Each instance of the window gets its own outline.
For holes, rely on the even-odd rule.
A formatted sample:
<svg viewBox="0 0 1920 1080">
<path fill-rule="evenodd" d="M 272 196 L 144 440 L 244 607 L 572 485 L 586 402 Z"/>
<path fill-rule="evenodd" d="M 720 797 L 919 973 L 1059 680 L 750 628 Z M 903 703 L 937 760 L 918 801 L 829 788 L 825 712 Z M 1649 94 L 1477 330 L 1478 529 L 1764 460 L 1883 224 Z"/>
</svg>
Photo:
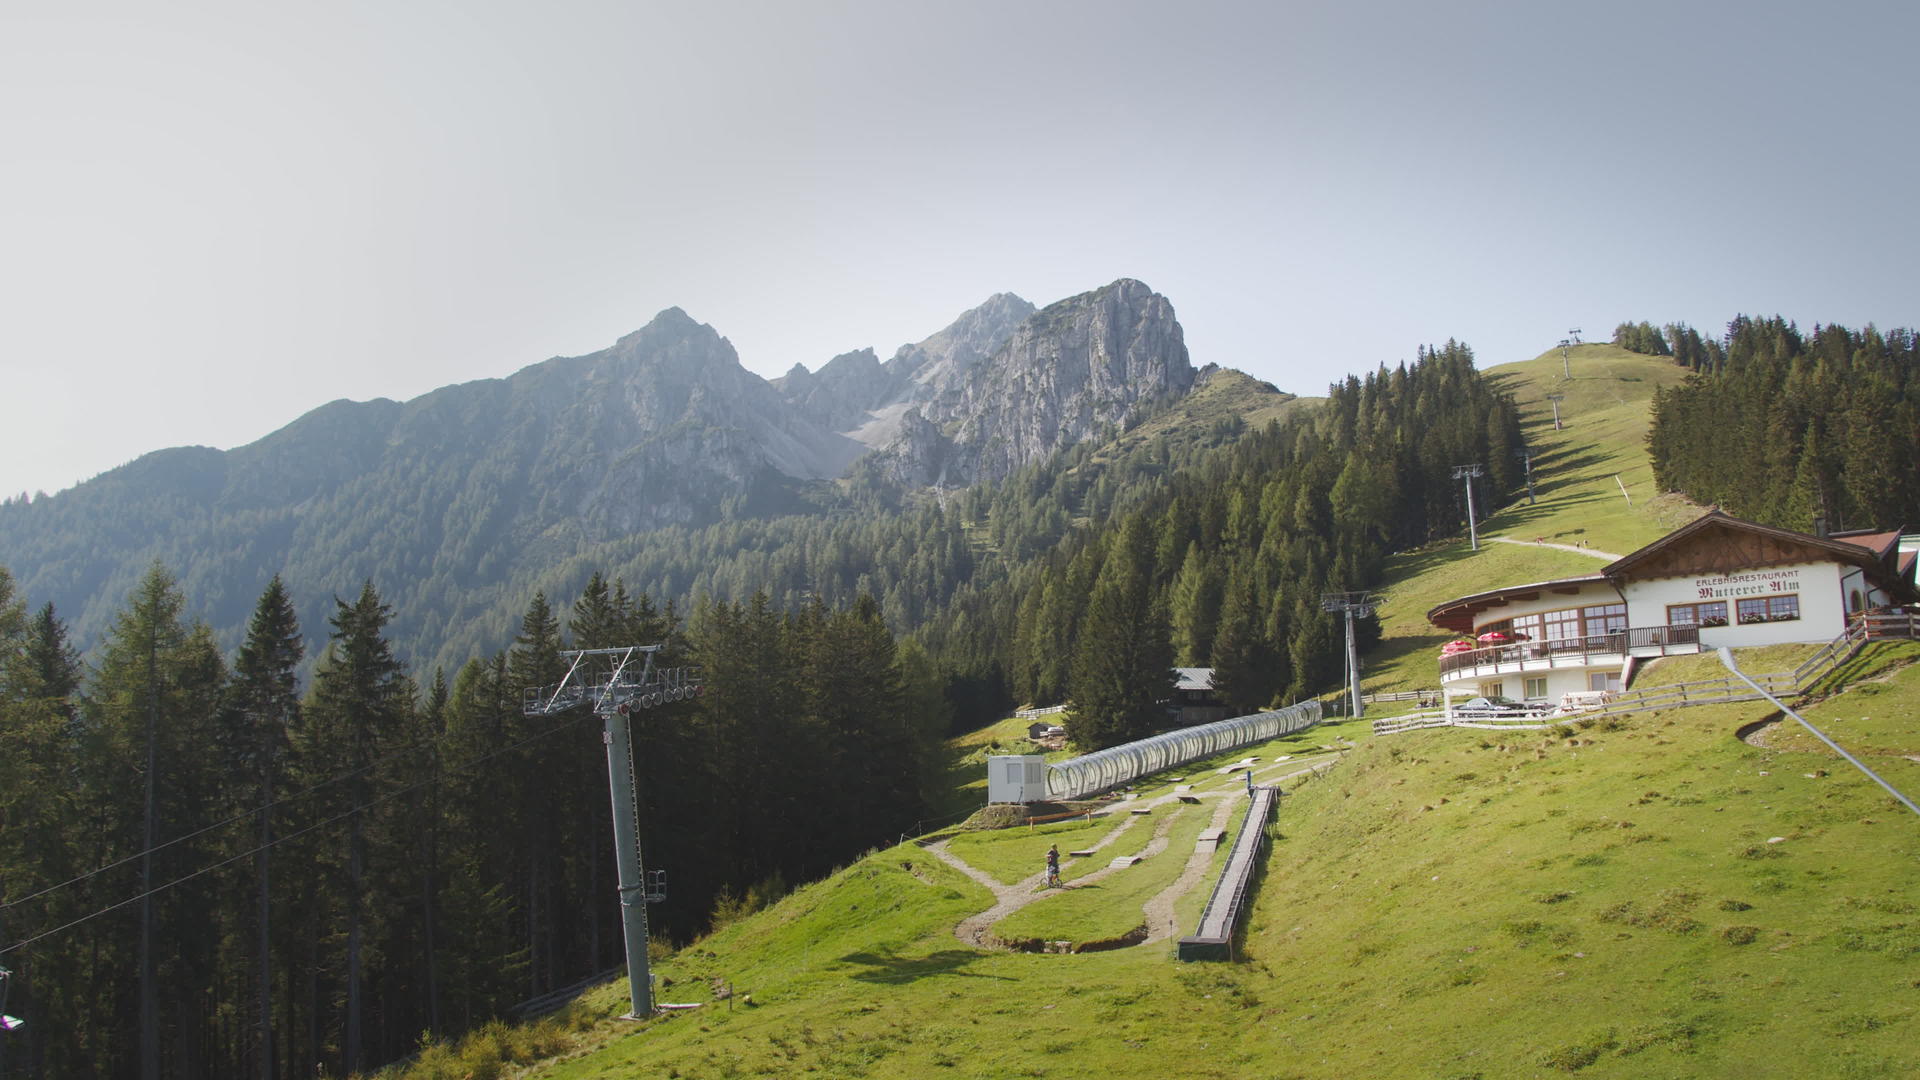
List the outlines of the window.
<svg viewBox="0 0 1920 1080">
<path fill-rule="evenodd" d="M 1517 616 L 1511 620 L 1511 630 L 1517 635 L 1524 635 L 1527 640 L 1541 640 L 1543 636 L 1543 617 L 1537 613 L 1531 615 Z"/>
<path fill-rule="evenodd" d="M 1481 696 L 1492 698 L 1504 696 L 1504 684 L 1500 681 L 1481 683 L 1480 688 Z"/>
<path fill-rule="evenodd" d="M 1579 609 L 1565 609 L 1559 611 L 1549 612 L 1544 615 L 1544 636 L 1549 640 L 1556 640 L 1582 637 L 1581 622 L 1581 614 Z"/>
<path fill-rule="evenodd" d="M 1672 625 L 1691 625 L 1703 627 L 1715 627 L 1728 625 L 1726 602 L 1722 601 L 1693 604 L 1669 605 L 1667 609 L 1668 623 Z"/>
<path fill-rule="evenodd" d="M 1590 606 L 1581 610 L 1585 626 L 1584 633 L 1588 636 L 1598 636 L 1615 633 L 1624 632 L 1627 627 L 1627 616 L 1625 603 Z"/>
<path fill-rule="evenodd" d="M 1738 619 L 1741 624 L 1798 620 L 1800 616 L 1799 599 L 1797 593 L 1777 596 L 1737 600 Z"/>
<path fill-rule="evenodd" d="M 1527 677 L 1525 681 L 1525 699 L 1530 700 L 1539 700 L 1544 699 L 1548 696 L 1547 685 L 1547 679 L 1543 677 Z"/>
<path fill-rule="evenodd" d="M 1589 672 L 1589 690 L 1619 693 L 1621 687 L 1621 675 L 1616 672 Z"/>
</svg>

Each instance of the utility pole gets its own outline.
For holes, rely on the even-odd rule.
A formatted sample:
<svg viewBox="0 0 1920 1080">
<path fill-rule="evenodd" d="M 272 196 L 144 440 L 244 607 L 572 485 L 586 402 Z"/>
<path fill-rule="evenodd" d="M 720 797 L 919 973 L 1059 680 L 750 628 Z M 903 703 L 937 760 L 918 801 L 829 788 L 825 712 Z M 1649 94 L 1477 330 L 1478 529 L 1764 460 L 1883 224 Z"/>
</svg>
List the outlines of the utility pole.
<svg viewBox="0 0 1920 1080">
<path fill-rule="evenodd" d="M 1562 430 L 1563 426 L 1560 415 L 1559 404 L 1565 397 L 1565 393 L 1550 393 L 1543 396 L 1552 404 L 1555 430 Z"/>
<path fill-rule="evenodd" d="M 1357 652 L 1354 624 L 1355 617 L 1364 618 L 1373 614 L 1376 604 L 1369 592 L 1335 592 L 1323 593 L 1321 599 L 1322 610 L 1329 613 L 1345 613 L 1345 637 L 1350 707 L 1349 712 L 1353 718 L 1362 718 L 1364 709 L 1360 692 L 1360 670 Z"/>
<path fill-rule="evenodd" d="M 1531 448 L 1523 447 L 1515 451 L 1515 456 L 1522 460 L 1525 473 L 1528 495 L 1528 504 L 1533 506 L 1536 502 L 1531 474 Z"/>
<path fill-rule="evenodd" d="M 664 874 L 657 871 L 650 876 L 643 872 L 637 822 L 638 806 L 631 748 L 629 721 L 632 712 L 694 697 L 700 687 L 696 672 L 689 668 L 655 668 L 654 659 L 661 645 L 561 651 L 560 658 L 573 661 L 560 684 L 528 690 L 523 705 L 524 716 L 552 715 L 587 703 L 603 719 L 618 881 L 630 990 L 631 1011 L 624 1019 L 644 1020 L 652 1014 L 651 975 L 647 957 L 648 935 L 646 904 L 664 900 Z"/>
<path fill-rule="evenodd" d="M 1473 479 L 1483 474 L 1483 467 L 1479 464 L 1453 466 L 1453 478 L 1464 479 L 1466 487 L 1467 505 L 1467 516 L 1470 532 L 1471 551 L 1477 551 L 1477 526 L 1473 493 Z"/>
</svg>

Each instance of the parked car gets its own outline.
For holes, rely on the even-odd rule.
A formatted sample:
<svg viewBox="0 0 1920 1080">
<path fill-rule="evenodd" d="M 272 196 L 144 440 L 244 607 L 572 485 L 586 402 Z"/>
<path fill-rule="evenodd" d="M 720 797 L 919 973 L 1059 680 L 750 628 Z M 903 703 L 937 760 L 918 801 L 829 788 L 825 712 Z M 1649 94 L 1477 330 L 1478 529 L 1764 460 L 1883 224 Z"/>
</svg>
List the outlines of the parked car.
<svg viewBox="0 0 1920 1080">
<path fill-rule="evenodd" d="M 1488 697 L 1484 696 L 1470 699 L 1452 709 L 1455 717 L 1478 718 L 1495 718 L 1539 715 L 1546 711 L 1547 706 L 1530 704 L 1503 697 Z"/>
</svg>

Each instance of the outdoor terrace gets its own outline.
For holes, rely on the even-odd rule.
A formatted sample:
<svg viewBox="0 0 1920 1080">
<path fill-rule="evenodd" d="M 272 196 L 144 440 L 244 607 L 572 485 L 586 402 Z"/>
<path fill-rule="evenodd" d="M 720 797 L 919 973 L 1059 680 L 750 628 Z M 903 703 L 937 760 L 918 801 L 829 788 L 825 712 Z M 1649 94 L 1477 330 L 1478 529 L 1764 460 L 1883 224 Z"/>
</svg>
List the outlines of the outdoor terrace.
<svg viewBox="0 0 1920 1080">
<path fill-rule="evenodd" d="M 1699 626 L 1690 624 L 1630 628 L 1613 633 L 1515 642 L 1488 646 L 1439 658 L 1442 681 L 1568 667 L 1619 666 L 1628 658 L 1699 653 Z"/>
</svg>

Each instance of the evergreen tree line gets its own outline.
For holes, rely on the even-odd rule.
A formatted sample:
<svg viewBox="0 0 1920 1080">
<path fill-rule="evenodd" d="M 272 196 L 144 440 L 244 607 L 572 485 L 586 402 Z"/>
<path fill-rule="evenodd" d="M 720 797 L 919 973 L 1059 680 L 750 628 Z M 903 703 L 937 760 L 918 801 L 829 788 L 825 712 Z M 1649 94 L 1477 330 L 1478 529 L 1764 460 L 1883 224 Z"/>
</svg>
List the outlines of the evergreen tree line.
<svg viewBox="0 0 1920 1080">
<path fill-rule="evenodd" d="M 513 620 L 533 591 L 571 595 L 594 573 L 614 574 L 656 597 L 744 600 L 764 591 L 781 610 L 795 610 L 816 595 L 839 607 L 861 594 L 872 596 L 896 633 L 905 633 L 946 611 L 958 595 L 1013 580 L 1075 531 L 1147 497 L 1156 485 L 1245 436 L 1247 426 L 1235 416 L 1144 438 L 1112 430 L 993 483 L 897 505 L 839 503 L 822 513 L 734 520 L 700 527 L 679 526 L 654 530 L 583 548 L 503 587 L 477 589 L 456 606 L 460 619 L 426 628 L 425 652 L 450 666 L 511 636 Z"/>
<path fill-rule="evenodd" d="M 1041 564 L 1001 585 L 959 592 L 949 610 L 917 632 L 960 684 L 1004 685 L 1013 699 L 1042 703 L 1072 700 L 1069 733 L 1078 747 L 1089 750 L 1145 736 L 1166 726 L 1171 666 L 1212 666 L 1223 697 L 1241 713 L 1311 695 L 1339 681 L 1343 667 L 1344 626 L 1320 608 L 1322 592 L 1369 589 L 1379 584 L 1386 555 L 1464 531 L 1467 508 L 1463 484 L 1451 476 L 1454 465 L 1485 465 L 1475 509 L 1484 516 L 1506 501 L 1518 483 L 1519 415 L 1512 401 L 1478 377 L 1468 347 L 1451 341 L 1443 349 L 1421 350 L 1418 361 L 1333 385 L 1325 408 L 1242 440 L 1196 469 L 1179 472 L 1145 492 L 1137 506 L 1067 538 Z M 1368 620 L 1361 631 L 1371 641 L 1378 629 Z"/>
<path fill-rule="evenodd" d="M 186 619 L 187 593 L 157 566 L 141 580 L 84 669 L 50 606 L 31 617 L 6 580 L 0 619 L 0 944 L 18 975 L 10 1008 L 37 1021 L 6 1050 L 34 1074 L 167 1075 L 305 1076 L 380 1063 L 410 1050 L 422 1033 L 456 1033 L 546 990 L 616 965 L 620 952 L 602 746 L 590 717 L 526 718 L 523 695 L 562 676 L 562 649 L 665 642 L 659 662 L 703 669 L 705 696 L 637 717 L 633 733 L 648 866 L 668 869 L 670 899 L 654 916 L 663 933 L 682 938 L 913 827 L 937 782 L 935 746 L 959 715 L 973 722 L 1012 699 L 1075 701 L 1073 738 L 1087 750 L 1164 728 L 1171 665 L 1213 663 L 1227 700 L 1246 711 L 1329 687 L 1341 673 L 1340 625 L 1318 607 L 1321 591 L 1375 586 L 1386 554 L 1462 532 L 1467 503 L 1452 466 L 1482 463 L 1481 513 L 1491 512 L 1517 484 L 1518 412 L 1474 372 L 1470 350 L 1452 341 L 1408 364 L 1332 386 L 1326 406 L 1249 436 L 1220 425 L 1202 452 L 1151 439 L 1105 461 L 1086 449 L 886 521 L 852 514 L 676 534 L 710 544 L 756 536 L 741 553 L 717 551 L 710 593 L 684 609 L 589 569 L 565 618 L 536 590 L 503 648 L 417 686 L 393 649 L 393 612 L 370 584 L 330 612 L 327 643 L 302 694 L 302 626 L 279 579 L 270 579 L 230 662 L 206 625 Z M 898 645 L 889 621 L 915 628 Z"/>
<path fill-rule="evenodd" d="M 1850 330 L 1838 325 L 1817 326 L 1806 336 L 1785 319 L 1740 317 L 1729 323 L 1722 364 L 1698 370 L 1682 384 L 1656 393 L 1648 442 L 1656 478 L 1664 489 L 1682 491 L 1697 501 L 1716 504 L 1736 515 L 1784 527 L 1811 530 L 1823 519 L 1830 529 L 1894 528 L 1920 519 L 1920 401 L 1920 356 L 1913 331 Z"/>
<path fill-rule="evenodd" d="M 261 594 L 245 640 L 229 663 L 165 569 L 155 565 L 135 589 L 91 665 L 81 665 L 51 604 L 33 614 L 0 569 L 0 949 L 13 977 L 7 1009 L 31 1021 L 0 1044 L 5 1076 L 305 1077 L 371 1067 L 407 1054 L 424 1034 L 460 1033 L 526 999 L 617 965 L 622 957 L 603 744 L 592 715 L 523 716 L 523 695 L 563 677 L 563 648 L 665 643 L 658 662 L 704 670 L 704 696 L 637 714 L 632 728 L 647 866 L 669 871 L 669 898 L 652 916 L 657 934 L 683 939 L 705 927 L 713 910 L 738 911 L 914 827 L 948 722 L 935 668 L 915 645 L 898 646 L 871 599 L 780 614 L 766 598 L 699 605 L 688 620 L 595 576 L 564 621 L 536 594 L 512 646 L 419 688 L 396 659 L 386 635 L 391 613 L 371 584 L 336 606 L 315 678 L 301 694 L 302 631 L 278 578 Z"/>
<path fill-rule="evenodd" d="M 1676 363 L 1693 371 L 1715 371 L 1724 363 L 1726 352 L 1721 342 L 1703 338 L 1697 331 L 1683 323 L 1673 324 L 1657 329 L 1646 321 L 1636 323 L 1621 322 L 1614 330 L 1613 344 L 1629 350 L 1647 355 L 1672 357 Z"/>
</svg>

